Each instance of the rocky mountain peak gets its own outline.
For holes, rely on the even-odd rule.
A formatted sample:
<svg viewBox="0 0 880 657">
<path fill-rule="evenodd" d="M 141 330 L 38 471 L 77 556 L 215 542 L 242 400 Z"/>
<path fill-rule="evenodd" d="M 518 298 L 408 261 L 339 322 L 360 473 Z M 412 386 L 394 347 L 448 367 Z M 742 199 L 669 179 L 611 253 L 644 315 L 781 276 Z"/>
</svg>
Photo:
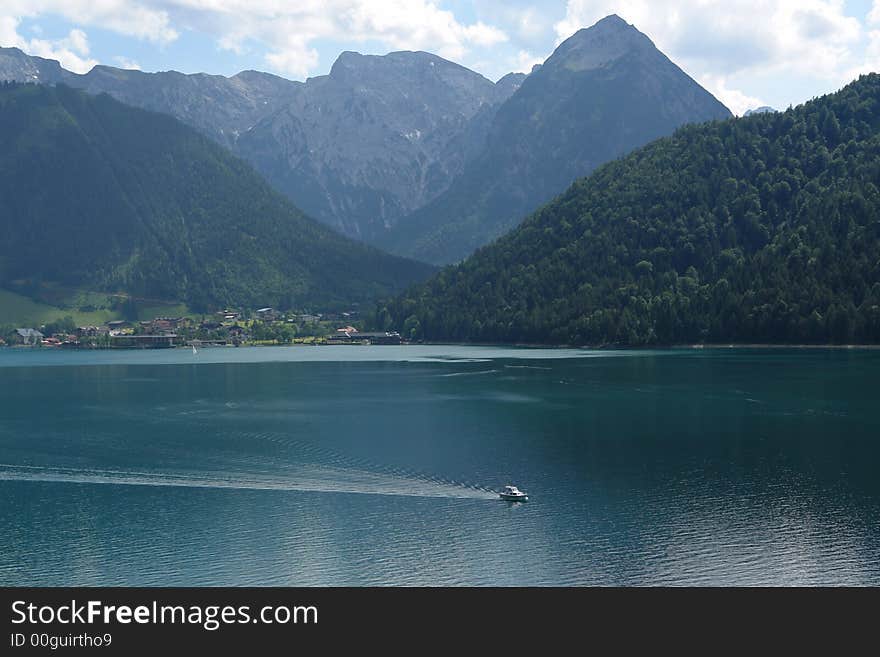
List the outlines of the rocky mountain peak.
<svg viewBox="0 0 880 657">
<path fill-rule="evenodd" d="M 28 83 L 44 83 L 53 84 L 64 79 L 71 74 L 64 70 L 57 61 L 27 55 L 19 49 L 14 47 L 6 48 L 0 47 L 0 80 L 7 80 Z"/>
<path fill-rule="evenodd" d="M 629 52 L 640 50 L 656 50 L 654 45 L 648 37 L 616 15 L 610 15 L 588 28 L 581 29 L 563 42 L 545 63 L 547 67 L 563 67 L 570 70 L 579 71 L 598 69 L 618 59 Z"/>
<path fill-rule="evenodd" d="M 326 78 L 338 82 L 354 85 L 366 85 L 380 84 L 393 86 L 435 84 L 439 81 L 443 84 L 456 86 L 464 84 L 470 86 L 475 84 L 488 89 L 492 87 L 492 83 L 473 71 L 431 53 L 419 51 L 399 51 L 381 55 L 366 55 L 351 51 L 345 51 L 339 55 Z"/>
<path fill-rule="evenodd" d="M 525 73 L 508 73 L 497 81 L 495 84 L 496 97 L 503 101 L 512 95 L 523 83 L 527 76 Z"/>
</svg>

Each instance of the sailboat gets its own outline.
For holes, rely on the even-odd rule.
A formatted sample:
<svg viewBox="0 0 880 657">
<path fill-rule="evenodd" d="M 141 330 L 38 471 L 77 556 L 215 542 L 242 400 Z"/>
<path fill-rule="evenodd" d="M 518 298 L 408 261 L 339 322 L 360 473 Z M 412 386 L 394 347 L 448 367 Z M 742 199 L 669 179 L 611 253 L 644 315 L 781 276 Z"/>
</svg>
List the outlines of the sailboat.
<svg viewBox="0 0 880 657">
<path fill-rule="evenodd" d="M 196 355 L 198 352 L 195 345 L 193 343 L 192 346 L 191 344 L 192 348 L 193 355 Z"/>
</svg>

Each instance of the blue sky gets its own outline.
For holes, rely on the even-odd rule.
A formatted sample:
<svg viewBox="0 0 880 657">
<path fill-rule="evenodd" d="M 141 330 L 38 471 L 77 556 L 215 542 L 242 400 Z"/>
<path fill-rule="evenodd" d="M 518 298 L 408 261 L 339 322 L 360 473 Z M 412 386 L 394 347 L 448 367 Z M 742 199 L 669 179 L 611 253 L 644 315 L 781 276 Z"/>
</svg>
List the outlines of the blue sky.
<svg viewBox="0 0 880 657">
<path fill-rule="evenodd" d="M 395 50 L 428 50 L 476 70 L 493 80 L 510 71 L 526 71 L 549 55 L 563 38 L 613 12 L 648 35 L 666 54 L 737 113 L 761 104 L 782 108 L 837 89 L 861 73 L 880 69 L 880 0 L 620 0 L 88 0 L 3 0 L 0 10 L 0 45 L 21 47 L 25 52 L 60 60 L 65 67 L 83 73 L 97 63 L 154 71 L 173 70 L 230 75 L 245 69 L 266 70 L 295 80 L 326 73 L 341 50 L 380 54 Z"/>
</svg>

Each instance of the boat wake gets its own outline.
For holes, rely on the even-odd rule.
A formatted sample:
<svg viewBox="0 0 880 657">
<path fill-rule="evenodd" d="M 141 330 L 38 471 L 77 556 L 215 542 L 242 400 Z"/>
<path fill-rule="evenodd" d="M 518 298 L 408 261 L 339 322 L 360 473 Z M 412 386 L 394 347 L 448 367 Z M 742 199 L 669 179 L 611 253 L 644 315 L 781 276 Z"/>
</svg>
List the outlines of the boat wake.
<svg viewBox="0 0 880 657">
<path fill-rule="evenodd" d="M 343 493 L 433 498 L 495 500 L 498 495 L 483 488 L 419 478 L 391 475 L 360 470 L 309 465 L 289 467 L 280 472 L 270 474 L 229 472 L 190 473 L 184 472 L 168 473 L 97 469 L 0 464 L 0 481 L 28 481 L 115 485 L 275 491 Z"/>
</svg>

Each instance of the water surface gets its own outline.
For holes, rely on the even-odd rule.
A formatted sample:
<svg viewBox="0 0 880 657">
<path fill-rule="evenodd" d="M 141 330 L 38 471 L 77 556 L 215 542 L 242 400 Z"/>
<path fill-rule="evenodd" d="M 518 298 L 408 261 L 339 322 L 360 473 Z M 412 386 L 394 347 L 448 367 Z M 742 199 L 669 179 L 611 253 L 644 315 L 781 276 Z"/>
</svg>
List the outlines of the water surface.
<svg viewBox="0 0 880 657">
<path fill-rule="evenodd" d="M 0 585 L 459 585 L 880 584 L 880 489 L 876 382 L 880 373 L 880 352 L 852 350 L 767 350 L 595 351 L 426 346 L 345 346 L 142 351 L 0 350 Z M 530 492 L 531 501 L 520 506 L 499 501 L 491 491 L 511 482 Z"/>
</svg>

